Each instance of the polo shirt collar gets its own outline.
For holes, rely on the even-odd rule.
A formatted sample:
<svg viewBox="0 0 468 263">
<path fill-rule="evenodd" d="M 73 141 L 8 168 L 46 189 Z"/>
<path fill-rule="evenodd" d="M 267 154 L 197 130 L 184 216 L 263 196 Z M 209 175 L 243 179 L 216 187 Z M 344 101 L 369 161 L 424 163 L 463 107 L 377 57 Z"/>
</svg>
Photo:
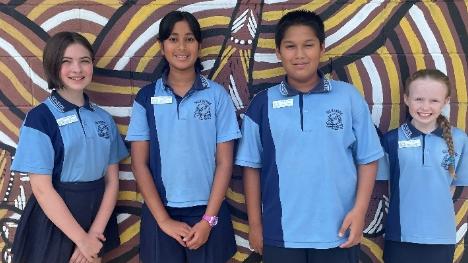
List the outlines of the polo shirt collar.
<svg viewBox="0 0 468 263">
<path fill-rule="evenodd" d="M 190 90 L 201 90 L 205 89 L 209 87 L 209 85 L 206 79 L 202 76 L 201 76 L 199 71 L 197 69 L 196 73 L 196 77 L 194 82 Z M 163 88 L 166 90 L 168 89 L 172 90 L 172 87 L 169 85 L 168 80 L 169 69 L 167 69 L 163 71 L 161 79 L 162 79 Z"/>
<path fill-rule="evenodd" d="M 418 137 L 425 134 L 412 125 L 410 121 L 408 121 L 402 125 L 402 130 L 405 135 L 408 139 L 412 139 L 416 137 Z M 435 130 L 430 133 L 431 134 L 438 136 L 442 138 L 443 138 L 443 130 L 441 127 L 437 127 Z"/>
<path fill-rule="evenodd" d="M 80 107 L 68 101 L 61 96 L 60 95 L 56 90 L 53 90 L 49 98 L 54 106 L 59 110 L 62 112 L 66 112 Z M 83 93 L 84 97 L 84 104 L 82 107 L 87 109 L 91 111 L 94 111 L 94 106 L 90 103 L 89 98 L 87 94 Z"/>
<path fill-rule="evenodd" d="M 329 92 L 331 91 L 331 87 L 330 82 L 324 75 L 321 71 L 317 71 L 320 80 L 319 81 L 313 89 L 306 93 L 304 94 L 325 93 Z M 280 84 L 280 91 L 282 95 L 290 97 L 290 96 L 294 96 L 300 94 L 301 92 L 296 89 L 292 86 L 288 84 L 287 79 L 287 74 L 284 79 Z"/>
</svg>

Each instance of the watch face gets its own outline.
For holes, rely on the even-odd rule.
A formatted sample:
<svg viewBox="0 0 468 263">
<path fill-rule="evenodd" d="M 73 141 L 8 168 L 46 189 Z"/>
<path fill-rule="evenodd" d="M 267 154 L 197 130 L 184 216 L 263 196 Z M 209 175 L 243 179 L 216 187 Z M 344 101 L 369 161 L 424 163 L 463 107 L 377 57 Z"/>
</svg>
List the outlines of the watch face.
<svg viewBox="0 0 468 263">
<path fill-rule="evenodd" d="M 212 217 L 210 224 L 210 225 L 214 226 L 217 225 L 218 221 L 218 217 Z"/>
</svg>

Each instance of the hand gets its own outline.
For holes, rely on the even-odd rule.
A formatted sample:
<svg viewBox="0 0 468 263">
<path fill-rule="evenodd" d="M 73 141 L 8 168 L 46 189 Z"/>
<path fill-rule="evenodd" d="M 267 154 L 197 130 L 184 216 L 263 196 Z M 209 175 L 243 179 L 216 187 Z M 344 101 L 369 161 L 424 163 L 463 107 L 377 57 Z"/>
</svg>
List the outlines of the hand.
<svg viewBox="0 0 468 263">
<path fill-rule="evenodd" d="M 100 251 L 103 245 L 102 242 L 105 241 L 105 237 L 101 234 L 95 233 L 86 233 L 81 240 L 79 240 L 77 244 L 76 244 L 81 253 L 86 259 L 87 261 L 92 262 L 99 256 L 97 255 Z"/>
<path fill-rule="evenodd" d="M 184 247 L 187 247 L 186 243 L 182 240 L 185 238 L 189 235 L 189 233 L 191 230 L 190 226 L 185 223 L 178 221 L 177 221 L 170 218 L 161 222 L 157 222 L 162 231 L 176 240 L 180 244 Z"/>
<path fill-rule="evenodd" d="M 90 263 L 81 252 L 78 248 L 79 247 L 75 247 L 74 254 L 73 252 L 71 259 L 70 257 L 69 263 Z"/>
<path fill-rule="evenodd" d="M 350 228 L 350 233 L 347 241 L 339 246 L 341 248 L 348 248 L 356 245 L 360 243 L 363 235 L 364 220 L 365 218 L 365 212 L 361 212 L 353 208 L 346 216 L 339 231 L 338 236 L 343 237 L 346 231 Z"/>
<path fill-rule="evenodd" d="M 263 233 L 262 226 L 260 225 L 258 226 L 251 226 L 249 232 L 249 244 L 250 248 L 254 250 L 256 252 L 261 255 L 263 254 Z"/>
<path fill-rule="evenodd" d="M 212 227 L 211 227 L 208 222 L 202 219 L 196 224 L 192 227 L 192 229 L 189 234 L 184 240 L 186 243 L 188 248 L 191 249 L 197 249 L 207 242 Z"/>
</svg>

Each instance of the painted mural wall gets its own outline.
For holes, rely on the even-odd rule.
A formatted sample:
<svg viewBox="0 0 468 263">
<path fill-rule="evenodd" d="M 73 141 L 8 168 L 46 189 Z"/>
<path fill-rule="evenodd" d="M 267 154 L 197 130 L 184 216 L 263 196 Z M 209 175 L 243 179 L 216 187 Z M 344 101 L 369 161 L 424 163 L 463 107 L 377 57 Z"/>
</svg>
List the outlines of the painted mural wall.
<svg viewBox="0 0 468 263">
<path fill-rule="evenodd" d="M 202 24 L 204 40 L 201 53 L 204 69 L 203 74 L 223 85 L 229 92 L 241 118 L 253 95 L 271 85 L 280 81 L 284 72 L 274 53 L 274 35 L 275 25 L 281 16 L 289 10 L 304 9 L 316 11 L 325 20 L 327 53 L 321 62 L 321 70 L 332 78 L 352 82 L 369 102 L 374 122 L 382 132 L 397 127 L 405 118 L 405 109 L 402 105 L 402 85 L 409 74 L 420 68 L 435 67 L 448 74 L 453 84 L 451 103 L 446 111 L 453 125 L 468 131 L 467 103 L 468 1 L 374 1 L 237 0 L 178 1 L 96 0 L 76 1 L 38 0 L 0 0 L 0 251 L 1 262 L 10 262 L 10 249 L 19 217 L 31 192 L 27 176 L 11 173 L 9 169 L 17 144 L 19 129 L 27 111 L 49 95 L 41 64 L 42 51 L 48 38 L 59 31 L 76 31 L 81 33 L 92 43 L 97 55 L 94 80 L 88 92 L 93 101 L 102 106 L 113 115 L 122 135 L 126 134 L 132 101 L 139 88 L 157 78 L 160 71 L 160 51 L 156 39 L 160 20 L 168 11 L 176 9 L 192 12 Z M 138 191 L 127 159 L 120 166 L 120 190 L 117 210 L 122 246 L 105 256 L 104 262 L 138 262 L 139 217 L 142 198 Z M 387 188 L 386 183 L 377 183 L 367 216 L 362 245 L 361 262 L 382 262 L 383 222 L 388 205 Z M 256 257 L 248 248 L 247 225 L 240 169 L 236 168 L 227 194 L 234 224 L 238 250 L 231 262 L 253 262 Z M 454 196 L 457 224 L 457 245 L 454 262 L 468 262 L 467 231 L 468 189 L 459 187 Z"/>
</svg>

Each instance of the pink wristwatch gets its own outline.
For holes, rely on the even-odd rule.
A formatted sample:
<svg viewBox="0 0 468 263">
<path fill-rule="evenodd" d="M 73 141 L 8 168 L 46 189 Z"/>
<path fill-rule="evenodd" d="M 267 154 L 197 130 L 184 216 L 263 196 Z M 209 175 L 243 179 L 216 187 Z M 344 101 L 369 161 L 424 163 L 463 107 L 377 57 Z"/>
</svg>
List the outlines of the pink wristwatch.
<svg viewBox="0 0 468 263">
<path fill-rule="evenodd" d="M 203 215 L 202 219 L 208 222 L 211 227 L 213 227 L 217 225 L 218 221 L 218 217 L 216 216 Z"/>
</svg>

